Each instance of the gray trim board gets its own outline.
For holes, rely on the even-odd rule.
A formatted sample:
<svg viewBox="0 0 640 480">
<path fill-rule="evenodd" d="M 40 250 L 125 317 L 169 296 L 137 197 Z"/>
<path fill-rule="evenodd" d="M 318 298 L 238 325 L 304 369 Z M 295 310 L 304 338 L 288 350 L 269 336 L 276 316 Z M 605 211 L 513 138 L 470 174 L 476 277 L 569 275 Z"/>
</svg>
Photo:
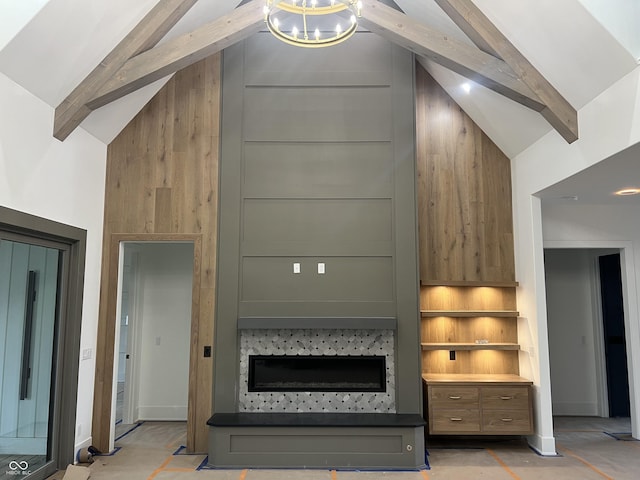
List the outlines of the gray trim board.
<svg viewBox="0 0 640 480">
<path fill-rule="evenodd" d="M 393 330 L 397 329 L 397 321 L 395 317 L 238 317 L 237 329 L 242 329 L 358 329 Z"/>
<path fill-rule="evenodd" d="M 394 186 L 395 196 L 394 200 L 395 264 L 395 286 L 398 324 L 396 339 L 397 345 L 397 411 L 404 413 L 422 413 L 422 402 L 420 336 L 418 232 L 417 209 L 417 181 L 415 107 L 415 56 L 395 45 L 392 49 L 393 80 L 392 85 L 393 123 Z"/>
<path fill-rule="evenodd" d="M 304 412 L 300 413 L 215 413 L 206 423 L 211 426 L 234 426 L 238 427 L 245 426 L 259 427 L 276 426 L 308 426 L 337 427 L 341 426 L 358 427 L 413 427 L 424 426 L 426 423 L 422 416 L 415 414 L 363 413 L 325 413 Z"/>
</svg>

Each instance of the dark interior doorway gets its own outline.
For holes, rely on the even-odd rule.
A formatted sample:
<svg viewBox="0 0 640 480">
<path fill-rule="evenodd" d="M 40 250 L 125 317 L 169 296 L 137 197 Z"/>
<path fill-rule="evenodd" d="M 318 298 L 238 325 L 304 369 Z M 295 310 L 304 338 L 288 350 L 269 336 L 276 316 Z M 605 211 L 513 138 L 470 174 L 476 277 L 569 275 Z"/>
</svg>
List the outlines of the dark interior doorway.
<svg viewBox="0 0 640 480">
<path fill-rule="evenodd" d="M 629 388 L 625 334 L 623 300 L 620 261 L 620 253 L 599 256 L 599 265 L 605 350 L 609 412 L 609 417 L 630 417 L 630 411 Z"/>
</svg>

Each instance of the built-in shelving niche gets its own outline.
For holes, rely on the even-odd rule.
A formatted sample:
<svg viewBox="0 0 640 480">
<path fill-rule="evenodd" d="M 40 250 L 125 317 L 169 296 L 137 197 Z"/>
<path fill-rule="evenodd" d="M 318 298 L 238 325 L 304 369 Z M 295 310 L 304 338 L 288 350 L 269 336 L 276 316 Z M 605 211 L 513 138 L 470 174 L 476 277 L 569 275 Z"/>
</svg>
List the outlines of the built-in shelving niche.
<svg viewBox="0 0 640 480">
<path fill-rule="evenodd" d="M 453 380 L 459 375 L 467 377 L 474 374 L 519 375 L 517 320 L 519 313 L 516 307 L 515 282 L 501 282 L 497 284 L 482 282 L 423 282 L 420 295 L 421 309 L 421 337 L 423 374 L 449 374 Z"/>
<path fill-rule="evenodd" d="M 451 282 L 443 285 L 421 285 L 421 323 L 422 375 L 425 387 L 426 413 L 428 417 L 428 432 L 433 435 L 527 435 L 533 431 L 531 381 L 519 376 L 519 350 L 518 339 L 515 283 L 504 282 L 497 284 Z"/>
</svg>

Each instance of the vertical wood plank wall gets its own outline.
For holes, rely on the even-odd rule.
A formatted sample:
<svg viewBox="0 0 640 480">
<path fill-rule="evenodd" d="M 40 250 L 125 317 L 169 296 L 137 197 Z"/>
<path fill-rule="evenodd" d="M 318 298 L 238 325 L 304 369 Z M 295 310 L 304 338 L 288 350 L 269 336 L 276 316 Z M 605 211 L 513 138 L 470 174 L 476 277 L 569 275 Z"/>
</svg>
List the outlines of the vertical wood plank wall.
<svg viewBox="0 0 640 480">
<path fill-rule="evenodd" d="M 104 234 L 93 423 L 94 445 L 104 452 L 107 447 L 110 418 L 117 283 L 118 274 L 113 267 L 118 254 L 118 242 L 112 239 L 174 239 L 197 238 L 201 246 L 201 255 L 196 257 L 194 264 L 194 296 L 192 324 L 187 444 L 188 451 L 207 452 L 207 420 L 211 414 L 212 359 L 202 357 L 204 346 L 213 344 L 213 313 L 214 309 L 217 229 L 220 80 L 220 55 L 215 55 L 177 73 L 128 125 L 108 147 L 105 204 Z"/>
<path fill-rule="evenodd" d="M 512 217 L 510 161 L 418 63 L 416 69 L 416 112 L 420 273 L 421 282 L 428 283 L 460 281 L 473 282 L 513 282 L 515 278 Z"/>
</svg>

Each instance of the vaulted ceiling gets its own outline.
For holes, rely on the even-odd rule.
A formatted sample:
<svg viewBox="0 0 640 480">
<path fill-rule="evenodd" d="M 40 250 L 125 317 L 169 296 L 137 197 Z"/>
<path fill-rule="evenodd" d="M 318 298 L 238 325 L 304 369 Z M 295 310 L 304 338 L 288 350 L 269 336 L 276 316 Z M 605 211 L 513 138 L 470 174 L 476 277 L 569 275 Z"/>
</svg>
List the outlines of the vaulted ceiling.
<svg viewBox="0 0 640 480">
<path fill-rule="evenodd" d="M 637 67 L 637 59 L 640 55 L 640 2 L 625 0 L 406 0 L 394 0 L 406 16 L 386 6 L 394 2 L 367 0 L 361 25 L 417 52 L 423 65 L 508 156 L 513 157 L 554 129 L 568 141 L 573 141 L 564 116 L 558 122 L 553 113 L 542 115 L 535 110 L 564 108 L 577 111 L 614 83 Z M 54 108 L 59 107 L 98 65 L 104 69 L 110 62 L 101 63 L 114 49 L 161 0 L 25 0 L 7 7 L 0 3 L 0 71 Z M 150 47 L 159 39 L 159 47 L 218 18 L 232 19 L 226 28 L 220 23 L 213 33 L 226 29 L 218 40 L 222 46 L 243 36 L 237 29 L 256 29 L 255 23 L 249 14 L 234 15 L 240 0 L 185 0 L 178 9 L 193 5 L 165 36 L 161 25 L 157 26 L 156 34 L 145 32 L 146 38 L 127 55 L 131 56 Z M 462 49 L 479 52 L 498 64 L 499 73 L 504 72 L 503 63 L 514 71 L 525 92 L 533 90 L 543 102 L 534 110 L 506 96 L 500 88 L 485 88 L 486 79 L 446 62 L 429 60 L 432 43 L 433 37 Z M 94 110 L 80 126 L 108 144 L 169 77 L 155 74 L 159 80 Z M 465 79 L 461 73 L 476 79 L 478 83 Z M 538 86 L 548 81 L 541 94 Z M 470 6 L 475 13 L 461 10 Z M 440 52 L 436 51 L 431 58 L 439 58 Z M 478 46 L 491 53 L 481 53 Z"/>
</svg>

